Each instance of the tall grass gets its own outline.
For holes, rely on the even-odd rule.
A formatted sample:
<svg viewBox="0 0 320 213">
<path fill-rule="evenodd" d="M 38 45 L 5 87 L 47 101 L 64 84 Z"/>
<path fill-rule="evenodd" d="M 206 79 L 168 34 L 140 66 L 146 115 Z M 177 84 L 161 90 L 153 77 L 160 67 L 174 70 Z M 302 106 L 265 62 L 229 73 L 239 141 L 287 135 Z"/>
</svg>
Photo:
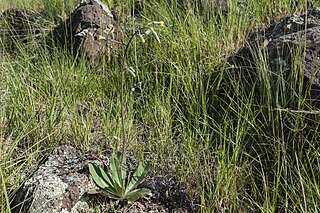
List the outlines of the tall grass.
<svg viewBox="0 0 320 213">
<path fill-rule="evenodd" d="M 127 1 L 121 8 L 122 1 L 109 1 L 109 5 L 118 6 L 122 12 L 131 11 L 136 8 L 142 25 L 154 20 L 163 20 L 167 27 L 158 31 L 161 41 L 160 45 L 151 36 L 144 45 L 138 40 L 131 46 L 127 63 L 136 70 L 137 78 L 126 75 L 124 91 L 125 109 L 125 126 L 129 151 L 136 159 L 151 158 L 154 173 L 174 175 L 201 212 L 319 212 L 320 200 L 319 157 L 319 116 L 306 99 L 308 91 L 302 91 L 302 80 L 296 73 L 301 71 L 298 61 L 302 53 L 298 52 L 292 73 L 288 78 L 284 78 L 282 67 L 275 74 L 267 64 L 267 55 L 262 51 L 253 49 L 255 70 L 250 82 L 242 76 L 243 71 L 229 67 L 226 58 L 244 44 L 247 34 L 259 24 L 270 21 L 273 16 L 281 16 L 306 9 L 303 0 L 296 5 L 291 0 L 275 1 L 264 0 L 260 1 L 249 0 L 242 4 L 240 12 L 235 1 L 231 1 L 230 12 L 227 16 L 204 7 L 164 0 L 154 1 Z M 95 65 L 81 57 L 74 57 L 57 47 L 52 48 L 40 47 L 36 53 L 18 40 L 14 40 L 17 47 L 14 54 L 3 51 L 3 57 L 0 61 L 0 101 L 0 206 L 1 212 L 10 212 L 9 207 L 15 193 L 26 178 L 26 171 L 34 171 L 52 149 L 62 143 L 70 143 L 85 151 L 97 148 L 97 153 L 104 149 L 111 150 L 120 145 L 122 135 L 121 114 L 121 63 L 116 60 Z M 30 8 L 44 7 L 53 15 L 63 15 L 59 9 L 69 4 L 58 1 L 52 6 L 39 1 L 30 2 Z M 22 2 L 2 1 L 3 7 L 23 6 Z"/>
</svg>

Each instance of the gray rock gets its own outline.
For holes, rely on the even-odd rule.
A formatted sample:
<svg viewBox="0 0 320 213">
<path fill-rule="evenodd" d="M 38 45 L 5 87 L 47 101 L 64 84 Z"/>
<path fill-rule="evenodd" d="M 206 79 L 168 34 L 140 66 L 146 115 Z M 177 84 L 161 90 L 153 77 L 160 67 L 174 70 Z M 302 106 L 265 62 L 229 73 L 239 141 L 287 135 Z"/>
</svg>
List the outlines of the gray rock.
<svg viewBox="0 0 320 213">
<path fill-rule="evenodd" d="M 77 6 L 65 22 L 63 23 L 54 30 L 54 35 L 62 44 L 66 44 L 77 53 L 88 56 L 95 61 L 104 58 L 110 58 L 115 56 L 122 44 L 122 34 L 120 28 L 117 24 L 108 6 L 98 0 L 87 0 Z"/>
<path fill-rule="evenodd" d="M 86 193 L 97 191 L 98 189 L 91 178 L 87 169 L 87 166 L 89 162 L 80 151 L 71 146 L 64 145 L 57 148 L 49 157 L 45 164 L 42 165 L 31 178 L 26 181 L 22 189 L 18 194 L 17 199 L 14 203 L 19 203 L 27 201 L 24 205 L 14 211 L 18 211 L 35 213 L 38 212 L 46 213 L 65 212 L 65 213 L 70 212 L 74 213 L 79 212 L 94 212 L 89 207 L 89 206 L 83 199 Z"/>
<path fill-rule="evenodd" d="M 295 53 L 300 51 L 302 53 L 301 58 L 298 63 L 303 69 L 303 74 L 305 89 L 311 85 L 311 90 L 308 97 L 311 101 L 314 107 L 320 107 L 320 33 L 320 11 L 317 9 L 308 10 L 308 13 L 300 15 L 296 14 L 291 15 L 283 19 L 282 21 L 273 23 L 271 26 L 258 32 L 255 32 L 250 35 L 246 44 L 233 56 L 229 58 L 229 62 L 235 66 L 233 67 L 241 68 L 244 70 L 251 66 L 250 74 L 245 74 L 248 76 L 257 75 L 253 68 L 255 62 L 253 54 L 256 50 L 266 54 L 268 57 L 269 66 L 272 72 L 271 78 L 277 79 L 276 73 L 282 72 L 285 78 L 293 74 L 291 73 L 296 70 L 292 66 L 296 57 Z"/>
</svg>

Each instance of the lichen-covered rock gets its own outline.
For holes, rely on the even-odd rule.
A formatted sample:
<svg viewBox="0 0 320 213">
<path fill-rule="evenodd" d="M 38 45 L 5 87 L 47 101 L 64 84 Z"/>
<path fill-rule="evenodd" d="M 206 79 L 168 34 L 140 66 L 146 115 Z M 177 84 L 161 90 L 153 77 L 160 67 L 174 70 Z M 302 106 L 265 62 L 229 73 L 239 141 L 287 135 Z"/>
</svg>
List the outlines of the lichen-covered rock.
<svg viewBox="0 0 320 213">
<path fill-rule="evenodd" d="M 242 47 L 234 56 L 230 57 L 229 62 L 238 68 L 246 69 L 251 68 L 251 74 L 255 75 L 254 67 L 257 59 L 253 59 L 256 55 L 255 51 L 259 51 L 267 56 L 268 64 L 272 72 L 273 79 L 277 79 L 276 73 L 283 72 L 284 79 L 297 70 L 292 66 L 295 64 L 301 66 L 304 80 L 305 89 L 311 85 L 311 91 L 308 97 L 311 101 L 314 107 L 319 107 L 320 101 L 320 27 L 320 11 L 317 9 L 308 10 L 308 13 L 300 15 L 294 14 L 285 18 L 281 21 L 273 24 L 269 27 L 257 33 L 252 33 L 248 40 L 247 44 Z M 295 59 L 298 55 L 300 59 Z"/>
<path fill-rule="evenodd" d="M 12 212 L 49 213 L 71 213 L 110 212 L 164 212 L 196 212 L 196 208 L 193 203 L 188 197 L 185 190 L 179 189 L 177 180 L 169 174 L 164 176 L 158 175 L 147 176 L 143 183 L 138 187 L 151 189 L 153 195 L 148 199 L 140 199 L 134 202 L 128 202 L 124 200 L 114 200 L 110 201 L 105 195 L 100 194 L 100 201 L 98 195 L 96 194 L 99 190 L 93 181 L 89 173 L 87 164 L 91 162 L 90 157 L 85 155 L 73 147 L 68 145 L 62 145 L 54 150 L 47 160 L 25 183 L 16 195 L 12 205 L 16 207 L 11 210 Z M 107 157 L 103 154 L 103 158 Z M 99 202 L 93 202 L 99 200 Z"/>
<path fill-rule="evenodd" d="M 120 28 L 117 24 L 108 6 L 98 0 L 86 0 L 75 8 L 67 20 L 55 29 L 54 35 L 62 44 L 66 44 L 72 48 L 75 53 L 79 53 L 88 56 L 94 60 L 98 60 L 102 58 L 110 58 L 116 55 L 117 52 L 121 46 L 121 42 L 122 36 Z"/>
<path fill-rule="evenodd" d="M 57 148 L 49 157 L 45 164 L 42 165 L 31 178 L 26 181 L 22 189 L 18 194 L 17 199 L 14 203 L 21 203 L 23 200 L 25 205 L 15 209 L 16 213 L 20 211 L 33 213 L 40 212 L 45 213 L 66 212 L 94 212 L 89 207 L 89 206 L 83 199 L 86 194 L 98 190 L 92 179 L 90 177 L 87 167 L 88 161 L 80 151 L 71 146 L 64 145 Z"/>
</svg>

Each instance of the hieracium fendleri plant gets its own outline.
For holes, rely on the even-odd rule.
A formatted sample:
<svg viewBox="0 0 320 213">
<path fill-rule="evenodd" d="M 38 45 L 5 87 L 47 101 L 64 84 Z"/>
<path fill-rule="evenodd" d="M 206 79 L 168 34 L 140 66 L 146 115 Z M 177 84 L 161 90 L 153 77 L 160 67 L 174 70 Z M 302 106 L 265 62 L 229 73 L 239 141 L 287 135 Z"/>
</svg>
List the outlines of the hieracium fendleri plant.
<svg viewBox="0 0 320 213">
<path fill-rule="evenodd" d="M 143 27 L 138 29 L 131 37 L 127 43 L 124 54 L 124 58 L 122 66 L 121 77 L 121 111 L 122 133 L 123 140 L 122 141 L 122 149 L 119 153 L 117 147 L 115 152 L 111 155 L 110 164 L 110 168 L 109 172 L 105 172 L 102 167 L 92 163 L 89 164 L 89 171 L 94 181 L 107 195 L 110 199 L 125 200 L 134 201 L 140 198 L 147 196 L 151 196 L 151 191 L 145 188 L 141 188 L 137 189 L 138 185 L 141 183 L 150 167 L 149 163 L 141 162 L 136 170 L 133 174 L 127 174 L 127 168 L 125 155 L 127 142 L 126 139 L 124 117 L 124 72 L 127 71 L 134 77 L 136 77 L 135 70 L 131 67 L 127 67 L 127 60 L 129 47 L 134 38 L 140 38 L 142 43 L 145 43 L 145 37 L 149 35 L 153 35 L 156 40 L 160 42 L 159 36 L 158 35 L 154 28 L 156 26 L 164 26 L 164 21 L 155 21 L 149 23 Z M 104 39 L 103 37 L 99 37 L 100 41 Z"/>
</svg>

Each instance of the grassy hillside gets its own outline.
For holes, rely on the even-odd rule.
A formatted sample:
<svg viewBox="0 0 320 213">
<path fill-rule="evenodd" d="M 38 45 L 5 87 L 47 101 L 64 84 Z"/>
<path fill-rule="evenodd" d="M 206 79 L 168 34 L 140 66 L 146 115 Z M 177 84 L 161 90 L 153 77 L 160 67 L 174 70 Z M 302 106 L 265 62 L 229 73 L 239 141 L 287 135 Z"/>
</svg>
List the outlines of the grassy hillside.
<svg viewBox="0 0 320 213">
<path fill-rule="evenodd" d="M 282 93 L 285 87 L 272 88 L 269 84 L 246 86 L 246 79 L 237 79 L 227 62 L 227 56 L 233 54 L 245 43 L 248 33 L 259 26 L 267 24 L 274 18 L 278 19 L 288 14 L 305 11 L 306 1 L 280 0 L 264 0 L 231 1 L 230 13 L 226 17 L 219 11 L 215 13 L 208 7 L 194 6 L 183 4 L 184 0 L 177 1 L 163 0 L 137 1 L 105 0 L 121 14 L 130 16 L 139 13 L 135 27 L 130 27 L 123 39 L 127 42 L 138 26 L 142 26 L 152 21 L 164 21 L 165 27 L 155 28 L 161 44 L 153 36 L 146 37 L 146 44 L 137 39 L 131 43 L 126 63 L 135 70 L 135 77 L 126 72 L 124 91 L 124 130 L 121 121 L 121 75 L 123 59 L 121 52 L 118 59 L 94 64 L 84 58 L 71 56 L 61 47 L 48 48 L 39 44 L 48 32 L 47 27 L 56 26 L 56 21 L 66 18 L 76 1 L 53 0 L 50 5 L 46 0 L 23 0 L 17 1 L 1 0 L 0 9 L 24 7 L 34 10 L 44 9 L 49 14 L 45 19 L 46 25 L 41 25 L 37 36 L 31 37 L 25 42 L 13 40 L 14 52 L 3 48 L 0 66 L 0 212 L 10 212 L 9 207 L 15 192 L 25 179 L 26 171 L 34 171 L 53 148 L 63 143 L 69 143 L 86 152 L 93 148 L 114 150 L 122 146 L 122 131 L 127 135 L 128 151 L 136 160 L 151 159 L 152 165 L 151 174 L 173 175 L 186 190 L 188 195 L 198 206 L 200 212 L 320 212 L 320 136 L 318 111 L 312 110 L 304 97 L 299 97 L 299 111 L 274 108 L 267 100 L 274 99 L 278 103 L 288 103 L 292 97 L 272 95 Z M 268 67 L 257 52 L 256 67 L 260 77 L 267 79 Z M 263 88 L 265 97 L 258 97 L 254 90 Z M 8 30 L 4 23 L 0 31 Z M 123 23 L 124 15 L 118 21 Z M 298 82 L 287 82 L 294 85 Z M 298 64 L 295 71 L 299 72 Z"/>
</svg>

